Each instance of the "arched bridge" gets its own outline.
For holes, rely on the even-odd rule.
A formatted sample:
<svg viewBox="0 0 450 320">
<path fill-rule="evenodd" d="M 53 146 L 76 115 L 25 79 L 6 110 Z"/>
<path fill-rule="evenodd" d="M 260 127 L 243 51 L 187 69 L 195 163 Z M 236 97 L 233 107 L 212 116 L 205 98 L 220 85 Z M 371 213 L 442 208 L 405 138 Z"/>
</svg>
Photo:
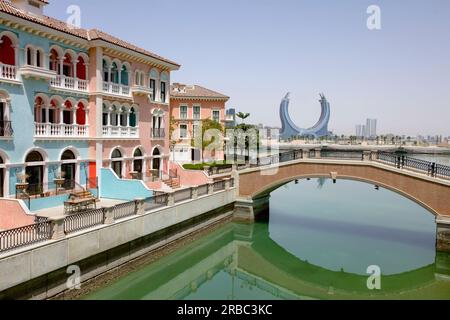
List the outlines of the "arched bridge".
<svg viewBox="0 0 450 320">
<path fill-rule="evenodd" d="M 440 248 L 450 251 L 450 168 L 407 157 L 368 151 L 357 153 L 332 152 L 318 149 L 319 150 L 298 150 L 273 156 L 267 161 L 258 160 L 258 165 L 235 172 L 239 195 L 236 204 L 237 217 L 251 220 L 255 218 L 255 207 L 258 203 L 258 199 L 266 198 L 271 192 L 284 184 L 297 179 L 324 177 L 335 179 L 350 179 L 370 183 L 396 192 L 414 201 L 427 209 L 436 216 L 438 227 L 438 241 L 444 242 Z"/>
</svg>

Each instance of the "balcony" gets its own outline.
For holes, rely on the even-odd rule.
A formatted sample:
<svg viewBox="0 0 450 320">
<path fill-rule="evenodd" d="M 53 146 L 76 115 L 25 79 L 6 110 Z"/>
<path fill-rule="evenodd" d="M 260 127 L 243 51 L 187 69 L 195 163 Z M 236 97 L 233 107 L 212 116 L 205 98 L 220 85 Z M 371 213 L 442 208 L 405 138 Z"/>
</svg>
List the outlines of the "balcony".
<svg viewBox="0 0 450 320">
<path fill-rule="evenodd" d="M 50 80 L 50 86 L 52 89 L 63 90 L 81 92 L 87 93 L 88 91 L 88 82 L 89 81 L 76 78 L 69 77 L 61 75 L 57 75 L 56 77 Z"/>
<path fill-rule="evenodd" d="M 27 65 L 20 68 L 20 72 L 23 77 L 28 78 L 34 78 L 39 79 L 50 80 L 50 81 L 54 79 L 56 75 L 56 72 L 54 71 L 43 68 L 30 65 Z"/>
<path fill-rule="evenodd" d="M 164 139 L 165 137 L 165 129 L 163 128 L 152 128 L 152 138 L 157 139 Z"/>
<path fill-rule="evenodd" d="M 133 85 L 131 89 L 133 95 L 138 95 L 145 96 L 152 95 L 152 89 L 148 88 L 144 86 L 137 85 Z"/>
<path fill-rule="evenodd" d="M 83 138 L 90 136 L 89 135 L 88 125 L 61 124 L 42 123 L 35 123 L 35 138 L 74 138 L 78 137 Z"/>
<path fill-rule="evenodd" d="M 139 138 L 139 128 L 137 127 L 115 126 L 103 126 L 103 137 L 112 138 Z"/>
<path fill-rule="evenodd" d="M 0 63 L 0 80 L 6 80 L 6 82 L 20 82 L 20 80 L 18 76 L 17 67 L 13 65 L 9 65 Z"/>
<path fill-rule="evenodd" d="M 0 138 L 8 138 L 13 136 L 13 132 L 12 125 L 11 121 L 0 121 Z"/>
<path fill-rule="evenodd" d="M 103 92 L 110 95 L 126 97 L 131 98 L 131 91 L 130 86 L 113 83 L 107 82 L 103 82 Z"/>
</svg>

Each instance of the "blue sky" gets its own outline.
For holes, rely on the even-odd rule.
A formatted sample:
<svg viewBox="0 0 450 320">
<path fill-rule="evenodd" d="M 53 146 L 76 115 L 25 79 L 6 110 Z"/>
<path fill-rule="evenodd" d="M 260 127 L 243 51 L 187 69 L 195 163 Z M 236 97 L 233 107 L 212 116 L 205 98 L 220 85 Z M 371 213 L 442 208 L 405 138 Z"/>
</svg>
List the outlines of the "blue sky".
<svg viewBox="0 0 450 320">
<path fill-rule="evenodd" d="M 80 5 L 82 12 L 82 28 L 98 28 L 182 64 L 182 68 L 172 74 L 172 81 L 199 84 L 231 96 L 228 106 L 251 114 L 250 121 L 270 125 L 280 125 L 278 114 L 279 103 L 287 91 L 291 92 L 291 116 L 300 127 L 312 126 L 320 116 L 319 93 L 324 92 L 332 105 L 331 129 L 338 133 L 354 134 L 354 126 L 370 116 L 379 120 L 379 133 L 418 134 L 450 134 L 450 1 L 446 0 L 277 0 L 192 0 L 188 1 L 120 0 L 52 0 L 45 13 L 66 21 L 66 8 L 72 4 Z M 381 8 L 382 30 L 371 31 L 366 28 L 367 7 L 374 4 Z"/>
</svg>

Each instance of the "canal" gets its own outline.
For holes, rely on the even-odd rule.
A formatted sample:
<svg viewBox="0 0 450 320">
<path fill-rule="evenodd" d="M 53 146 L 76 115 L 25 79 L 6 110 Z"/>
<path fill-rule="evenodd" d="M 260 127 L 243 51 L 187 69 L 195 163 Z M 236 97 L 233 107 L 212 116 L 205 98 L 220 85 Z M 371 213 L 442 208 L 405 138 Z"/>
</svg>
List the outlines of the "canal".
<svg viewBox="0 0 450 320">
<path fill-rule="evenodd" d="M 158 260 L 142 267 L 83 297 L 89 299 L 223 299 L 233 300 L 254 299 L 450 299 L 450 258 L 448 254 L 435 252 L 436 228 L 434 216 L 419 205 L 393 192 L 365 183 L 340 179 L 334 184 L 330 179 L 311 179 L 291 182 L 272 192 L 268 208 L 268 220 L 250 224 L 228 223 L 205 236 Z M 370 290 L 367 285 L 369 276 L 367 272 L 369 265 L 380 270 L 380 289 Z"/>
</svg>

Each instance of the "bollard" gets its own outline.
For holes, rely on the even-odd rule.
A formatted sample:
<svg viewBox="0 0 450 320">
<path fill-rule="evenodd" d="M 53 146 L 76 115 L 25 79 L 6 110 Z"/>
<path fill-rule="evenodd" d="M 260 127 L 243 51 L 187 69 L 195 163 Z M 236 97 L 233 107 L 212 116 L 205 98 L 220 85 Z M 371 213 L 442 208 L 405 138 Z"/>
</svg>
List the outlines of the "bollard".
<svg viewBox="0 0 450 320">
<path fill-rule="evenodd" d="M 198 197 L 198 186 L 193 186 L 191 189 L 191 198 L 193 199 L 197 199 Z"/>
<path fill-rule="evenodd" d="M 51 239 L 53 240 L 57 240 L 65 238 L 64 224 L 65 218 L 64 216 L 60 216 L 56 217 L 52 217 L 48 219 L 51 223 Z"/>
<path fill-rule="evenodd" d="M 321 150 L 323 149 L 319 148 L 315 148 L 315 157 L 316 159 L 320 159 L 321 157 Z"/>
<path fill-rule="evenodd" d="M 303 154 L 303 158 L 306 159 L 308 159 L 310 155 L 310 150 L 308 149 L 302 149 Z"/>
<path fill-rule="evenodd" d="M 141 198 L 139 198 L 135 200 L 136 204 L 136 215 L 143 215 L 145 212 L 145 199 Z"/>
<path fill-rule="evenodd" d="M 115 222 L 114 217 L 114 211 L 113 213 L 114 208 L 112 207 L 108 207 L 110 208 L 103 208 L 104 216 L 104 224 L 113 224 Z"/>
<path fill-rule="evenodd" d="M 230 180 L 232 179 L 228 178 L 226 178 L 224 179 L 225 183 L 225 190 L 229 190 L 230 188 Z"/>
<path fill-rule="evenodd" d="M 214 183 L 208 183 L 208 194 L 211 195 L 214 193 Z"/>
<path fill-rule="evenodd" d="M 170 192 L 168 193 L 167 194 L 167 206 L 173 206 L 175 204 L 174 193 L 175 192 Z"/>
</svg>

